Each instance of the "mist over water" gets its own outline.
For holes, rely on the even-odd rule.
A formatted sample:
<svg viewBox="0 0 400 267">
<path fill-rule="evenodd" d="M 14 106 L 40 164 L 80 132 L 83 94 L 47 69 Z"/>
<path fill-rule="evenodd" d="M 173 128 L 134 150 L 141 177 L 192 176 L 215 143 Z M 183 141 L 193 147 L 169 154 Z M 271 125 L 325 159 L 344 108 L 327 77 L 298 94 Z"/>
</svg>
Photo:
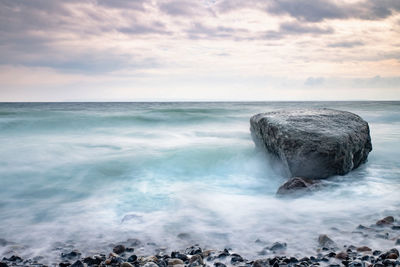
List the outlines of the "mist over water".
<svg viewBox="0 0 400 267">
<path fill-rule="evenodd" d="M 339 244 L 367 245 L 373 248 L 392 248 L 393 240 L 367 238 L 352 232 L 360 223 L 368 226 L 384 215 L 400 217 L 400 102 L 269 102 L 265 103 L 23 103 L 0 103 L 0 237 L 16 244 L 0 248 L 0 255 L 12 250 L 22 255 L 55 258 L 60 254 L 58 247 L 76 248 L 88 255 L 92 252 L 108 251 L 111 243 L 123 242 L 130 238 L 140 239 L 144 245 L 137 254 L 152 252 L 157 246 L 169 249 L 183 248 L 196 243 L 206 247 L 221 249 L 229 247 L 251 258 L 264 247 L 276 241 L 287 242 L 287 255 L 315 252 L 318 234 L 326 233 Z M 294 107 L 327 107 L 354 112 L 369 122 L 373 148 L 367 163 L 345 176 L 334 177 L 328 180 L 329 185 L 316 193 L 298 199 L 284 199 L 274 196 L 278 188 L 286 179 L 275 162 L 256 150 L 249 131 L 249 119 L 254 114 L 278 109 Z"/>
</svg>

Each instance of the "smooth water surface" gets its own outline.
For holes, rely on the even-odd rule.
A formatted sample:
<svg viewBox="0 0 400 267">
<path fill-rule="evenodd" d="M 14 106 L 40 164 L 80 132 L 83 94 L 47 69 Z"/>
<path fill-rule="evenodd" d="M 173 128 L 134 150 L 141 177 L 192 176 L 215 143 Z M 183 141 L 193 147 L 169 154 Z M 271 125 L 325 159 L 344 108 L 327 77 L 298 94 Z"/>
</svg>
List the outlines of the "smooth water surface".
<svg viewBox="0 0 400 267">
<path fill-rule="evenodd" d="M 206 247 L 222 249 L 229 247 L 249 257 L 253 256 L 264 247 L 276 241 L 286 242 L 288 246 L 287 254 L 310 253 L 316 250 L 318 234 L 327 233 L 339 244 L 367 245 L 378 248 L 393 247 L 393 241 L 367 238 L 351 232 L 361 223 L 369 225 L 385 214 L 400 217 L 400 102 L 267 102 L 263 103 L 0 103 L 0 237 L 14 244 L 0 248 L 0 254 L 4 255 L 11 250 L 26 257 L 41 255 L 51 259 L 59 256 L 61 247 L 76 248 L 85 253 L 108 251 L 111 244 L 134 238 L 141 239 L 143 246 L 137 253 L 151 253 L 154 248 L 152 243 L 170 249 L 183 248 L 196 243 Z M 282 199 L 275 196 L 276 189 L 287 179 L 281 173 L 278 166 L 261 153 L 256 151 L 249 130 L 249 118 L 256 113 L 296 107 L 328 107 L 354 112 L 369 122 L 372 136 L 373 149 L 366 164 L 347 175 L 328 180 L 329 185 L 315 194 L 295 199 Z"/>
</svg>

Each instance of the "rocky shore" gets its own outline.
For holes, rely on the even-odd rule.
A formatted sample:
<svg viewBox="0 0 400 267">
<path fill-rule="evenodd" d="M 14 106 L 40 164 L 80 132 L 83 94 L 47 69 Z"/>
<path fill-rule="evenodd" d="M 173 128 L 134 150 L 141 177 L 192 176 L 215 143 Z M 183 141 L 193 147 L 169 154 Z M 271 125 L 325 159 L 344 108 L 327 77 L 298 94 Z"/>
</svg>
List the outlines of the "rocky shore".
<svg viewBox="0 0 400 267">
<path fill-rule="evenodd" d="M 379 238 L 390 239 L 393 243 L 393 248 L 389 249 L 374 248 L 366 246 L 355 246 L 351 244 L 340 246 L 334 241 L 336 237 L 323 234 L 316 236 L 317 248 L 314 255 L 294 256 L 286 254 L 287 244 L 283 242 L 276 242 L 258 252 L 259 256 L 253 259 L 247 259 L 228 247 L 220 250 L 203 248 L 196 244 L 181 251 L 167 252 L 167 248 L 158 248 L 155 255 L 139 255 L 137 249 L 141 243 L 138 239 L 130 239 L 117 245 L 107 254 L 95 253 L 91 255 L 85 255 L 78 250 L 72 250 L 60 253 L 58 263 L 42 264 L 41 260 L 45 257 L 36 257 L 32 259 L 25 259 L 17 255 L 3 256 L 0 262 L 0 267 L 17 266 L 30 266 L 41 267 L 48 266 L 71 267 L 102 266 L 137 267 L 185 267 L 208 266 L 220 267 L 235 266 L 241 267 L 294 266 L 328 266 L 332 267 L 341 266 L 361 267 L 374 266 L 378 267 L 389 266 L 400 266 L 399 248 L 400 244 L 400 226 L 393 216 L 388 216 L 369 226 L 359 225 L 354 229 L 353 233 Z M 0 245 L 5 246 L 7 241 L 0 238 Z M 257 239 L 255 243 L 265 243 Z"/>
</svg>

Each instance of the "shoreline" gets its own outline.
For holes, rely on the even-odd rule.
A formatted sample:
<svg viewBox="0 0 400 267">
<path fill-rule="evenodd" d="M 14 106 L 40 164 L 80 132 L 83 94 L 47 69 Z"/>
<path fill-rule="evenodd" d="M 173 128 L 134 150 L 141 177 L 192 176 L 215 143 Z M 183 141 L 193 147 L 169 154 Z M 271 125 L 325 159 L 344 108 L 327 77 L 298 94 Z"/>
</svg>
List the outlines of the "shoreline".
<svg viewBox="0 0 400 267">
<path fill-rule="evenodd" d="M 156 253 L 152 254 L 140 255 L 141 240 L 135 239 L 129 239 L 116 245 L 106 253 L 82 253 L 77 249 L 62 248 L 58 260 L 46 261 L 46 256 L 38 256 L 31 258 L 23 258 L 11 251 L 1 256 L 0 267 L 19 266 L 29 266 L 42 267 L 47 266 L 74 267 L 97 266 L 143 267 L 181 267 L 212 266 L 218 267 L 237 266 L 260 267 L 272 266 L 276 267 L 283 266 L 328 266 L 332 267 L 343 266 L 361 267 L 368 266 L 400 266 L 399 250 L 400 246 L 400 223 L 391 215 L 376 221 L 376 223 L 369 226 L 360 225 L 356 227 L 353 233 L 364 235 L 371 235 L 375 238 L 393 240 L 393 248 L 387 249 L 363 246 L 357 247 L 351 244 L 339 247 L 335 242 L 335 237 L 322 234 L 318 235 L 318 247 L 313 255 L 292 256 L 286 253 L 287 244 L 283 242 L 275 242 L 270 246 L 264 247 L 261 251 L 257 252 L 258 256 L 249 260 L 230 248 L 214 249 L 205 248 L 195 244 L 183 250 L 168 249 L 154 244 Z M 0 238 L 0 246 L 4 247 L 12 243 Z M 264 244 L 262 240 L 256 239 L 255 243 Z"/>
</svg>

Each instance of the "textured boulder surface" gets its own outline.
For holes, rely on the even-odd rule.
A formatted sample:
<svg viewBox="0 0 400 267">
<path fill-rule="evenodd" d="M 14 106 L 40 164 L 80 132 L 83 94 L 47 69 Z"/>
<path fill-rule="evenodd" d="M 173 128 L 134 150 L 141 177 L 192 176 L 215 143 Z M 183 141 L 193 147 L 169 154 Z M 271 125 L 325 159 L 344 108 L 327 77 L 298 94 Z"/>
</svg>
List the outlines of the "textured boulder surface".
<svg viewBox="0 0 400 267">
<path fill-rule="evenodd" d="M 369 127 L 367 122 L 357 115 L 349 112 L 330 109 L 321 108 L 319 109 L 297 109 L 276 111 L 254 115 L 250 120 L 252 137 L 257 146 L 265 149 L 280 159 L 285 167 L 290 177 L 298 176 L 315 179 L 328 177 L 332 175 L 343 175 L 356 168 L 367 160 L 367 156 L 372 149 Z"/>
</svg>

